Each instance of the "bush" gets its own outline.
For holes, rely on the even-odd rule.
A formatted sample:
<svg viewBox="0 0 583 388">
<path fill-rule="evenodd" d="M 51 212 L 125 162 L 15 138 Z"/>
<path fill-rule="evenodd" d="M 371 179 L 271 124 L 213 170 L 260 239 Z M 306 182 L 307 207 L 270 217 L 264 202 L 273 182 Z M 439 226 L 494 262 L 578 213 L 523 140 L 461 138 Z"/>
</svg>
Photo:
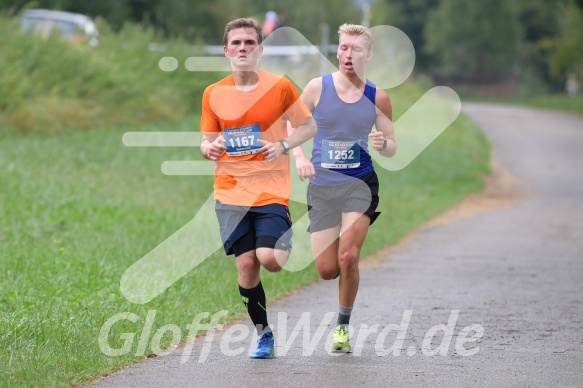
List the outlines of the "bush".
<svg viewBox="0 0 583 388">
<path fill-rule="evenodd" d="M 178 39 L 164 42 L 165 52 L 149 51 L 149 44 L 161 41 L 155 31 L 133 24 L 126 24 L 117 34 L 102 20 L 97 20 L 101 42 L 98 48 L 61 41 L 54 37 L 48 39 L 22 34 L 18 18 L 0 15 L 0 33 L 2 37 L 2 53 L 0 65 L 3 70 L 0 74 L 0 120 L 1 124 L 23 132 L 40 131 L 79 130 L 109 124 L 175 122 L 182 120 L 187 114 L 200 112 L 201 94 L 207 85 L 223 77 L 224 73 L 201 74 L 190 72 L 181 66 L 174 72 L 163 72 L 157 64 L 162 56 L 173 56 L 181 63 L 190 56 L 200 55 L 200 51 L 185 41 Z"/>
</svg>

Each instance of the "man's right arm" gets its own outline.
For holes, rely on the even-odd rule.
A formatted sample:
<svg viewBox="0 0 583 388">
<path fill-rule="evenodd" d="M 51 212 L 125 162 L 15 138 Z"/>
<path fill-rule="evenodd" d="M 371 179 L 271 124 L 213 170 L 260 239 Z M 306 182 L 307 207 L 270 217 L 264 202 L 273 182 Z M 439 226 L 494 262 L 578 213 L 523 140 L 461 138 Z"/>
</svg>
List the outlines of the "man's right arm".
<svg viewBox="0 0 583 388">
<path fill-rule="evenodd" d="M 221 133 L 221 129 L 219 125 L 218 120 L 211 106 L 211 96 L 213 89 L 214 91 L 213 84 L 205 89 L 202 99 L 202 112 L 200 124 L 200 129 L 202 133 L 202 139 L 200 149 L 200 151 L 205 159 L 217 161 L 225 149 L 224 144 L 224 138 Z"/>
<path fill-rule="evenodd" d="M 223 136 L 216 133 L 202 133 L 202 140 L 200 148 L 200 151 L 205 159 L 217 161 L 226 148 L 224 145 L 224 140 Z"/>
</svg>

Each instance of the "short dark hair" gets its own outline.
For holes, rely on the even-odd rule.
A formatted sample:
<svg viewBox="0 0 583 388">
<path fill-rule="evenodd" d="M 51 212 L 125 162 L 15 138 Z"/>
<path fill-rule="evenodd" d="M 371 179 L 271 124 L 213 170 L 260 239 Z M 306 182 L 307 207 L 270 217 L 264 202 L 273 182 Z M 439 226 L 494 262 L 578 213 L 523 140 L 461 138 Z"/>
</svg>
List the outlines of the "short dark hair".
<svg viewBox="0 0 583 388">
<path fill-rule="evenodd" d="M 226 47 L 228 44 L 228 34 L 231 30 L 241 28 L 252 28 L 256 31 L 258 38 L 258 44 L 262 44 L 262 27 L 260 23 L 256 20 L 252 18 L 241 18 L 228 22 L 225 27 L 223 40 Z"/>
</svg>

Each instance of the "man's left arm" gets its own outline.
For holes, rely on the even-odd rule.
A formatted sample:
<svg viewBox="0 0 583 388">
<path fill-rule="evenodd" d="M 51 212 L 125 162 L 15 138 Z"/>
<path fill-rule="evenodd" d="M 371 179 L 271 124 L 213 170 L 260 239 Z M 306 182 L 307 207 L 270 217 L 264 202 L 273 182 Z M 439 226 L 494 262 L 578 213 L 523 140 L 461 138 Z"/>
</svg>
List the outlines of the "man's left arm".
<svg viewBox="0 0 583 388">
<path fill-rule="evenodd" d="M 376 98 L 376 117 L 375 124 L 376 130 L 373 130 L 369 135 L 370 140 L 374 149 L 378 151 L 382 156 L 391 157 L 396 153 L 396 143 L 392 119 L 392 106 L 388 95 L 383 89 L 377 89 Z"/>
<path fill-rule="evenodd" d="M 288 108 L 283 117 L 290 122 L 294 129 L 286 138 L 274 143 L 261 140 L 259 142 L 264 146 L 258 151 L 263 153 L 267 160 L 273 161 L 286 151 L 282 142 L 287 142 L 289 148 L 288 151 L 302 144 L 316 135 L 317 129 L 316 123 L 312 117 L 310 112 L 301 100 L 298 97 L 297 100 Z"/>
<path fill-rule="evenodd" d="M 285 139 L 288 143 L 291 149 L 299 146 L 316 135 L 317 131 L 317 126 L 309 111 L 301 99 L 298 98 L 290 108 L 289 108 L 284 117 L 289 121 L 293 130 L 288 132 L 288 137 Z"/>
</svg>

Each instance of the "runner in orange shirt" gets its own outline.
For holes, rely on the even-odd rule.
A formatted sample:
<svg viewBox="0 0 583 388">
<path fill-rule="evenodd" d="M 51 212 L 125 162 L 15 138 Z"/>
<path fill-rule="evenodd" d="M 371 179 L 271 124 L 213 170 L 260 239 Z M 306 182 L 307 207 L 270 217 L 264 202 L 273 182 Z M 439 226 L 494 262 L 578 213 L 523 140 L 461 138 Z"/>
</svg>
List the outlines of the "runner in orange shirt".
<svg viewBox="0 0 583 388">
<path fill-rule="evenodd" d="M 224 53 L 230 60 L 233 73 L 226 78 L 208 87 L 203 94 L 201 128 L 203 135 L 201 152 L 205 158 L 216 161 L 214 188 L 216 204 L 216 213 L 219 221 L 221 236 L 226 254 L 236 256 L 240 294 L 259 335 L 257 347 L 249 356 L 253 358 L 273 358 L 275 353 L 272 333 L 267 320 L 265 293 L 260 280 L 260 266 L 272 272 L 279 271 L 288 259 L 291 247 L 291 219 L 288 208 L 288 202 L 291 191 L 289 150 L 301 144 L 314 136 L 317 129 L 310 112 L 302 102 L 292 83 L 287 79 L 258 69 L 258 60 L 263 51 L 261 25 L 251 18 L 241 18 L 230 22 L 225 26 L 224 41 Z M 294 133 L 288 136 L 287 129 L 288 120 L 295 129 Z"/>
</svg>

